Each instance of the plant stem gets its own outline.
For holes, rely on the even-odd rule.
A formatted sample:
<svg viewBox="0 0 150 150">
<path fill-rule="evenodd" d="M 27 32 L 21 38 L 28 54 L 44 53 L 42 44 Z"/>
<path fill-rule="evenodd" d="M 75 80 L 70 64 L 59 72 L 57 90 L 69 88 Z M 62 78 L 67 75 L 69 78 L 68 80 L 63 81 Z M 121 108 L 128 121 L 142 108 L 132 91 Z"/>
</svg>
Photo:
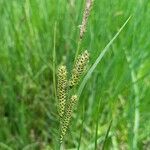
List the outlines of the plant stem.
<svg viewBox="0 0 150 150">
<path fill-rule="evenodd" d="M 134 131 L 133 144 L 133 149 L 137 150 L 135 149 L 137 149 L 138 138 L 138 134 L 139 122 L 140 115 L 139 110 L 139 103 L 140 105 L 139 100 L 139 91 L 137 83 L 135 83 L 134 85 L 133 83 L 133 88 L 135 96 L 135 110 L 134 114 L 135 112 L 134 122 L 133 133 Z M 136 82 L 136 76 L 134 70 L 132 70 L 131 73 L 131 77 L 133 82 Z"/>
<path fill-rule="evenodd" d="M 75 54 L 74 63 L 75 65 L 75 62 L 79 53 L 80 48 L 81 44 L 81 40 L 82 41 L 80 38 L 78 41 L 77 49 Z"/>
<path fill-rule="evenodd" d="M 54 94 L 55 100 L 56 98 L 56 75 L 55 77 L 56 71 L 56 28 L 57 24 L 55 21 L 54 30 L 54 34 L 53 45 L 54 43 L 53 50 L 53 82 Z"/>
<path fill-rule="evenodd" d="M 134 104 L 135 108 L 134 113 L 134 118 L 133 133 L 133 137 L 132 148 L 135 150 L 137 149 L 138 139 L 138 134 L 139 124 L 140 116 L 139 107 L 140 103 L 139 92 L 138 83 L 136 82 L 137 80 L 137 78 L 134 70 L 132 64 L 131 60 L 126 51 L 125 55 L 126 53 L 126 57 L 128 64 L 129 62 L 129 67 L 131 71 L 131 79 L 133 84 L 134 82 L 133 87 L 133 89 L 135 97 Z"/>
</svg>

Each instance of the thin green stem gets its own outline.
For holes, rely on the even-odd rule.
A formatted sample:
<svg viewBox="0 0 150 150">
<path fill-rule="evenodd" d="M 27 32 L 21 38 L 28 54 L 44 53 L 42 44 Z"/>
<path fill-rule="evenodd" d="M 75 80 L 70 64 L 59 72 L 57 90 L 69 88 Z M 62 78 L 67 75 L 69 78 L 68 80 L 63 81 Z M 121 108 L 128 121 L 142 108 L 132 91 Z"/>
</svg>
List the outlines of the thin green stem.
<svg viewBox="0 0 150 150">
<path fill-rule="evenodd" d="M 85 104 L 84 103 L 86 102 L 83 102 L 82 116 L 82 122 L 81 126 L 80 135 L 78 143 L 78 147 L 77 150 L 81 149 L 80 148 L 82 135 L 84 123 L 85 117 Z"/>
<path fill-rule="evenodd" d="M 140 116 L 139 109 L 140 100 L 139 99 L 139 91 L 138 86 L 139 85 L 135 84 L 134 83 L 133 88 L 135 95 L 135 111 L 134 126 L 133 130 L 134 132 L 133 145 L 133 149 L 137 149 L 138 139 L 138 135 L 139 121 Z M 137 81 L 136 80 L 135 72 L 133 71 L 132 70 L 131 75 L 133 82 Z"/>
<path fill-rule="evenodd" d="M 81 40 L 82 41 L 80 38 L 78 41 L 77 49 L 75 54 L 74 63 L 75 65 L 75 62 L 79 53 L 80 48 L 81 44 Z"/>
<path fill-rule="evenodd" d="M 105 136 L 104 142 L 102 146 L 102 150 L 106 149 L 105 148 L 105 147 L 108 137 L 112 123 L 112 120 L 111 120 L 108 128 Z"/>
<path fill-rule="evenodd" d="M 139 107 L 140 103 L 139 92 L 138 83 L 136 82 L 137 80 L 137 78 L 134 70 L 133 67 L 131 60 L 131 59 L 128 55 L 126 51 L 125 55 L 126 53 L 126 58 L 129 65 L 129 67 L 131 71 L 131 79 L 133 84 L 134 82 L 133 87 L 133 89 L 135 97 L 134 103 L 135 107 L 134 114 L 134 118 L 133 133 L 133 139 L 132 148 L 136 150 L 137 149 L 138 139 L 138 134 L 139 124 L 140 116 Z"/>
<path fill-rule="evenodd" d="M 98 128 L 99 118 L 100 108 L 101 104 L 100 106 L 101 102 L 101 99 L 100 99 L 97 111 L 97 118 L 96 123 L 95 136 L 95 150 L 97 150 L 97 146 L 98 132 Z"/>
<path fill-rule="evenodd" d="M 57 102 L 57 95 L 56 91 L 57 93 L 56 88 L 56 36 L 57 22 L 55 22 L 54 29 L 53 45 L 53 82 L 54 96 L 54 97 Z M 58 150 L 60 149 L 60 142 L 58 137 Z M 60 126 L 59 128 L 59 136 L 60 134 Z"/>
<path fill-rule="evenodd" d="M 53 50 L 53 82 L 54 94 L 55 100 L 56 98 L 56 30 L 57 24 L 55 21 L 54 30 L 54 34 L 53 45 L 54 43 Z"/>
</svg>

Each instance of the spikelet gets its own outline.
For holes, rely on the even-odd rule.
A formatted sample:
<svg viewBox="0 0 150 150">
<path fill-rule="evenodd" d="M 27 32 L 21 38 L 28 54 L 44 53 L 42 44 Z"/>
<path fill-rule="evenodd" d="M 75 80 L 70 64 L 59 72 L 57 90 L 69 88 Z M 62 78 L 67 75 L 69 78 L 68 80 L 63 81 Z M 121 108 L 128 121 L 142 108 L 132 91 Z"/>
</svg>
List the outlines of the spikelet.
<svg viewBox="0 0 150 150">
<path fill-rule="evenodd" d="M 82 39 L 84 35 L 84 34 L 86 31 L 86 29 L 88 18 L 89 17 L 93 2 L 93 0 L 86 0 L 86 5 L 83 16 L 82 23 L 80 27 L 80 39 Z"/>
<path fill-rule="evenodd" d="M 61 127 L 61 131 L 60 142 L 61 144 L 65 135 L 70 122 L 73 112 L 73 111 L 75 107 L 75 105 L 77 101 L 77 95 L 73 95 L 71 98 L 70 102 L 69 102 L 67 107 L 66 110 L 65 116 Z"/>
<path fill-rule="evenodd" d="M 58 99 L 58 110 L 61 121 L 62 119 L 64 114 L 66 99 L 67 93 L 66 95 L 67 91 L 67 71 L 66 66 L 61 65 L 58 69 L 57 75 L 58 79 L 57 93 Z"/>
<path fill-rule="evenodd" d="M 69 81 L 69 87 L 71 88 L 77 84 L 79 82 L 80 78 L 84 71 L 88 62 L 89 58 L 89 54 L 87 50 L 80 55 L 78 57 L 75 63 L 75 65 L 72 71 L 72 75 L 70 80 Z"/>
</svg>

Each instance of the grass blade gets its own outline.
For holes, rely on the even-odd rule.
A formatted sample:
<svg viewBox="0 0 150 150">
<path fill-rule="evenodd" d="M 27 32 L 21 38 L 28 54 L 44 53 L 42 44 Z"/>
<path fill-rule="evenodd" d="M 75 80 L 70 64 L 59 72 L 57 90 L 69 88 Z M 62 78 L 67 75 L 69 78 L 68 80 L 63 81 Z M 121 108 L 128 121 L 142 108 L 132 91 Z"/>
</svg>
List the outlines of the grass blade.
<svg viewBox="0 0 150 150">
<path fill-rule="evenodd" d="M 78 93 L 79 98 L 88 80 L 91 76 L 93 72 L 99 63 L 102 59 L 106 53 L 106 51 L 107 53 L 110 47 L 114 41 L 119 35 L 120 33 L 124 28 L 130 19 L 132 17 L 130 16 L 125 22 L 119 30 L 112 39 L 106 46 L 102 51 L 92 66 L 89 70 L 85 77 L 84 78 L 79 88 Z"/>
<path fill-rule="evenodd" d="M 138 139 L 138 133 L 140 121 L 140 113 L 139 108 L 140 104 L 139 91 L 138 83 L 137 82 L 136 83 L 137 79 L 134 68 L 133 69 L 132 62 L 131 63 L 130 58 L 127 53 L 128 52 L 125 52 L 127 61 L 128 62 L 131 74 L 131 79 L 133 84 L 134 82 L 133 87 L 133 89 L 135 97 L 134 103 L 135 107 L 134 112 L 134 120 L 133 135 L 133 140 L 132 147 L 133 149 L 137 149 Z"/>
<path fill-rule="evenodd" d="M 53 50 L 53 81 L 54 91 L 54 95 L 56 99 L 56 23 L 55 21 L 54 32 L 54 37 L 53 41 L 54 45 Z"/>
<path fill-rule="evenodd" d="M 101 105 L 101 99 L 100 99 L 97 112 L 97 118 L 96 123 L 95 136 L 95 150 L 97 150 L 97 146 L 98 132 L 98 126 L 99 120 L 99 116 Z"/>
<path fill-rule="evenodd" d="M 109 133 L 112 123 L 112 119 L 107 130 L 105 137 L 104 142 L 102 146 L 102 150 L 104 150 L 105 146 Z"/>
</svg>

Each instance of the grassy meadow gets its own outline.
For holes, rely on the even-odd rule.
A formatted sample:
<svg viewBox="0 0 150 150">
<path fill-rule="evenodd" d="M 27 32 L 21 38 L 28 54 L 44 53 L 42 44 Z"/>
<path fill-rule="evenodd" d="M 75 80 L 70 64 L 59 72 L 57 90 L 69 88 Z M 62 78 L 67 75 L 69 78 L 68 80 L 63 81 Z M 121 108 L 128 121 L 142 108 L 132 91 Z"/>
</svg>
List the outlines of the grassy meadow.
<svg viewBox="0 0 150 150">
<path fill-rule="evenodd" d="M 77 150 L 98 150 L 102 149 L 111 150 L 150 150 L 150 0 L 107 0 L 95 0 L 88 20 L 87 29 L 79 48 L 79 54 L 87 49 L 90 54 L 89 63 L 86 71 L 75 90 L 80 96 L 66 135 L 63 144 L 63 149 Z M 57 108 L 57 98 L 56 94 L 57 78 L 57 69 L 60 64 L 66 64 L 69 72 L 71 72 L 78 46 L 79 36 L 79 31 L 85 6 L 85 0 L 0 0 L 0 150 L 55 150 L 59 149 L 59 118 Z M 89 69 L 96 63 L 96 59 L 101 57 L 90 75 Z M 131 15 L 131 17 L 120 32 L 120 28 Z M 106 46 L 107 50 L 103 56 L 102 53 Z M 116 33 L 119 32 L 118 36 L 112 40 Z M 80 87 L 85 83 L 84 89 Z M 111 41 L 110 45 L 106 45 Z"/>
</svg>

